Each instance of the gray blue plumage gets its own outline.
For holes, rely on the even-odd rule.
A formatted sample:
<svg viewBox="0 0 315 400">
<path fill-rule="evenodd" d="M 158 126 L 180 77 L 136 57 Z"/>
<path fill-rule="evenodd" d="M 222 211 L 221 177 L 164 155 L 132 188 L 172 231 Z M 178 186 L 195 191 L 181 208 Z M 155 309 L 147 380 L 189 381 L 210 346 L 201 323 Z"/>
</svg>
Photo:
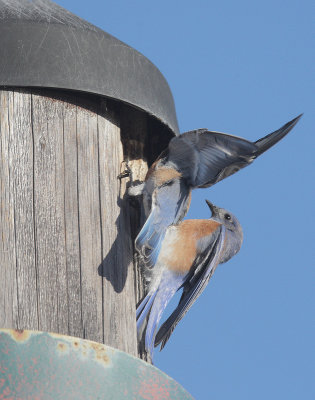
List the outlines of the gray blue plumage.
<svg viewBox="0 0 315 400">
<path fill-rule="evenodd" d="M 218 264 L 226 262 L 238 252 L 242 244 L 243 236 L 241 227 L 237 219 L 232 214 L 225 210 L 217 207 L 207 201 L 213 215 L 210 219 L 196 220 L 186 220 L 175 226 L 171 226 L 167 229 L 155 267 L 151 269 L 145 269 L 147 281 L 147 294 L 140 304 L 137 309 L 137 324 L 138 336 L 141 337 L 145 328 L 145 346 L 152 358 L 154 346 L 160 345 L 162 349 L 178 323 L 184 316 L 205 288 Z M 178 306 L 157 332 L 158 324 L 167 305 L 176 292 L 183 287 L 183 292 Z"/>
<path fill-rule="evenodd" d="M 151 268 L 156 264 L 167 227 L 181 221 L 186 214 L 190 204 L 191 190 L 195 188 L 205 188 L 211 186 L 248 165 L 256 158 L 282 139 L 296 124 L 301 117 L 300 115 L 274 132 L 254 142 L 234 136 L 217 132 L 213 132 L 203 129 L 187 132 L 171 140 L 167 148 L 152 165 L 148 172 L 144 183 L 128 190 L 131 195 L 143 194 L 143 203 L 147 219 L 136 239 L 135 246 L 140 256 L 142 262 L 146 267 Z"/>
</svg>

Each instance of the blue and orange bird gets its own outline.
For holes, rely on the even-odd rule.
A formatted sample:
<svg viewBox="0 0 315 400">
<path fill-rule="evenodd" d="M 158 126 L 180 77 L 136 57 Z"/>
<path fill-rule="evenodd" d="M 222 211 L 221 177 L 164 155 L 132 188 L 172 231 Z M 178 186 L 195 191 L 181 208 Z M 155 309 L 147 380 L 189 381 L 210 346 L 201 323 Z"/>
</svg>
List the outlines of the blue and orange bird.
<svg viewBox="0 0 315 400">
<path fill-rule="evenodd" d="M 129 189 L 129 195 L 143 195 L 143 202 L 145 214 L 147 219 L 135 241 L 135 246 L 139 254 L 141 262 L 149 268 L 153 267 L 156 263 L 167 227 L 181 221 L 188 211 L 191 197 L 191 190 L 195 188 L 206 188 L 211 186 L 250 164 L 259 156 L 283 138 L 296 124 L 301 117 L 301 114 L 274 132 L 254 142 L 239 137 L 217 132 L 211 132 L 205 129 L 190 131 L 172 139 L 167 147 L 149 169 L 144 182 Z"/>
<path fill-rule="evenodd" d="M 152 358 L 154 346 L 161 345 L 161 351 L 177 324 L 184 316 L 205 288 L 218 265 L 227 261 L 239 251 L 243 240 L 243 235 L 241 226 L 237 219 L 229 212 L 212 204 L 207 199 L 206 201 L 212 212 L 211 219 L 186 220 L 176 225 L 171 226 L 167 229 L 155 267 L 151 269 L 145 269 L 145 275 L 148 283 L 147 288 L 147 294 L 140 304 L 137 309 L 137 328 L 139 340 L 142 336 L 145 328 L 145 348 L 150 353 Z M 183 287 L 183 292 L 177 307 L 157 332 L 157 328 L 162 315 L 167 305 L 176 292 Z"/>
</svg>

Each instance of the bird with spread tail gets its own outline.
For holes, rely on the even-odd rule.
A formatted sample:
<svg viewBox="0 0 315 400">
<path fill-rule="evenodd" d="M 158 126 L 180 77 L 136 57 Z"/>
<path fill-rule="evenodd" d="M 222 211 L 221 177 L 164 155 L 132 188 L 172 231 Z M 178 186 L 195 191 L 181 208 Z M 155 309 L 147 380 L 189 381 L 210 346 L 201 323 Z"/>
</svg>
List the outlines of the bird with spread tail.
<svg viewBox="0 0 315 400">
<path fill-rule="evenodd" d="M 205 129 L 190 131 L 172 139 L 167 147 L 149 169 L 144 182 L 129 189 L 129 194 L 133 196 L 143 195 L 143 203 L 146 216 L 146 221 L 143 226 L 135 241 L 135 246 L 139 254 L 141 263 L 149 268 L 153 268 L 157 261 L 165 234 L 168 227 L 181 221 L 186 214 L 190 205 L 191 189 L 209 187 L 250 164 L 259 156 L 283 138 L 296 124 L 303 114 L 301 114 L 277 130 L 254 142 L 239 137 L 217 132 L 211 132 Z"/>
<path fill-rule="evenodd" d="M 205 288 L 219 263 L 224 263 L 234 256 L 240 249 L 243 239 L 243 235 L 241 226 L 237 219 L 230 212 L 216 206 L 206 200 L 212 214 L 211 219 L 189 220 L 183 221 L 177 225 L 171 226 L 167 229 L 155 267 L 151 269 L 146 268 L 144 272 L 147 282 L 147 294 L 137 308 L 137 328 L 139 341 L 145 330 L 145 347 L 152 357 L 154 347 L 160 344 L 162 350 L 176 326 Z M 176 292 L 183 287 L 183 292 L 177 307 L 157 332 L 157 328 L 162 315 L 167 305 Z"/>
</svg>

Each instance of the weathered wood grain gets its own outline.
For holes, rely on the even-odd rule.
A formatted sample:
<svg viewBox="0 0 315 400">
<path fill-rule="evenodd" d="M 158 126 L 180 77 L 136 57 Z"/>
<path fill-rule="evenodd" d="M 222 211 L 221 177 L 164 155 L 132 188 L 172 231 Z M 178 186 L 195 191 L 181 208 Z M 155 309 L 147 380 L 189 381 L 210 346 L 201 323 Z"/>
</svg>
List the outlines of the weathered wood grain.
<svg viewBox="0 0 315 400">
<path fill-rule="evenodd" d="M 63 132 L 63 107 L 62 103 L 37 94 L 32 94 L 32 116 L 34 159 L 34 207 L 37 277 L 37 289 L 39 312 L 39 325 L 43 331 L 52 331 L 65 332 L 68 327 L 66 308 L 67 308 L 66 285 L 65 251 L 64 234 L 64 199 Z"/>
<path fill-rule="evenodd" d="M 126 185 L 125 179 L 119 180 L 117 178 L 124 168 L 123 157 L 123 152 L 120 135 L 120 130 L 117 119 L 113 119 L 103 106 L 101 116 L 99 117 L 100 139 L 100 180 L 103 184 L 100 188 L 101 197 L 103 253 L 102 274 L 104 278 L 104 299 L 110 299 L 110 303 L 116 304 L 114 308 L 109 307 L 105 300 L 104 305 L 104 326 L 105 342 L 111 338 L 117 346 L 120 341 L 123 350 L 132 347 L 132 354 L 137 355 L 137 339 L 135 335 L 128 334 L 129 330 L 136 331 L 135 300 L 133 257 L 133 249 L 130 225 L 130 210 L 128 200 L 125 195 Z M 115 210 L 114 219 L 108 219 L 109 210 Z M 121 336 L 121 332 L 126 332 L 126 337 Z M 126 315 L 123 319 L 118 315 Z"/>
<path fill-rule="evenodd" d="M 98 135 L 97 118 L 96 114 L 82 107 L 78 107 L 77 118 L 78 173 L 79 234 L 81 271 L 82 314 L 84 336 L 99 342 L 103 342 L 102 303 L 102 280 L 98 273 L 97 269 L 102 260 L 101 247 L 101 237 L 99 185 Z"/>
<path fill-rule="evenodd" d="M 16 274 L 15 232 L 12 183 L 10 180 L 9 145 L 10 122 L 9 117 L 9 96 L 7 92 L 0 92 L 0 104 L 4 104 L 0 111 L 0 239 L 0 264 L 1 268 L 0 291 L 0 326 L 11 326 L 16 324 L 17 305 Z"/>
<path fill-rule="evenodd" d="M 10 180 L 12 187 L 13 202 L 12 207 L 14 214 L 15 227 L 14 228 L 16 260 L 16 283 L 18 306 L 17 312 L 14 319 L 17 328 L 21 329 L 31 326 L 35 329 L 39 329 L 38 320 L 37 273 L 34 220 L 34 200 L 33 183 L 34 179 L 33 172 L 34 161 L 33 148 L 32 113 L 31 94 L 21 92 L 16 90 L 8 92 L 9 100 L 9 119 L 10 123 L 9 132 L 9 166 Z"/>
<path fill-rule="evenodd" d="M 132 204 L 126 193 L 130 178 L 116 179 L 124 168 L 127 159 L 135 180 L 143 180 L 148 167 L 147 160 L 154 157 L 153 153 L 161 151 L 168 137 L 163 132 L 160 147 L 154 137 L 160 135 L 156 124 L 149 121 L 146 114 L 131 107 L 97 97 L 52 90 L 11 90 L 0 90 L 0 241 L 0 327 L 37 329 L 71 335 L 102 342 L 132 354 L 146 358 L 145 353 L 137 348 L 135 312 L 136 304 L 143 295 L 142 279 L 134 255 L 133 243 L 141 225 L 141 212 L 139 203 Z"/>
<path fill-rule="evenodd" d="M 148 168 L 146 151 L 148 146 L 150 133 L 147 115 L 139 110 L 122 105 L 121 108 L 121 129 L 122 141 L 124 149 L 124 157 L 132 171 L 132 178 L 134 182 L 142 182 L 145 178 Z M 129 199 L 129 205 L 130 237 L 133 237 L 132 246 L 144 220 L 144 215 L 141 203 L 137 203 L 135 199 Z M 134 265 L 134 288 L 137 305 L 144 296 L 144 283 L 140 267 L 135 252 L 133 245 L 133 252 L 135 256 L 133 261 Z M 149 356 L 144 349 L 144 342 L 138 343 L 138 355 L 145 360 L 151 362 Z M 129 185 L 129 178 L 122 180 L 122 185 Z"/>
<path fill-rule="evenodd" d="M 81 283 L 81 267 L 80 260 L 78 198 L 78 189 L 77 185 L 78 181 L 77 130 L 77 105 L 65 102 L 64 107 L 63 135 L 64 139 L 64 191 L 65 195 L 64 200 L 65 238 L 67 281 L 67 294 L 68 316 L 68 334 L 74 336 L 83 337 L 82 302 Z"/>
</svg>

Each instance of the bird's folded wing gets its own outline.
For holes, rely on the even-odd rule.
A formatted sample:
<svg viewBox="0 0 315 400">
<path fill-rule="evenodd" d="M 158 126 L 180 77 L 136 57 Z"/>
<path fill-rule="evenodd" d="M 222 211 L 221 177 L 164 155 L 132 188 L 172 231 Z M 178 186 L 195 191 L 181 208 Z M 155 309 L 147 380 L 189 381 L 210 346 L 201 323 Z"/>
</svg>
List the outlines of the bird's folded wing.
<svg viewBox="0 0 315 400">
<path fill-rule="evenodd" d="M 177 307 L 167 320 L 163 323 L 158 332 L 155 339 L 155 347 L 161 343 L 161 350 L 162 350 L 176 326 L 188 311 L 196 299 L 198 298 L 205 288 L 214 271 L 220 260 L 223 249 L 225 237 L 225 227 L 221 225 L 214 234 L 208 237 L 208 243 L 206 246 L 205 237 L 203 240 L 205 249 L 195 261 L 195 268 L 192 268 L 193 272 L 188 277 L 184 285 L 184 290 L 178 305 Z"/>
<path fill-rule="evenodd" d="M 143 264 L 147 267 L 152 268 L 156 263 L 166 231 L 167 227 L 176 223 L 183 218 L 187 211 L 189 199 L 189 192 L 184 181 L 178 180 L 167 182 L 162 186 L 155 189 L 152 198 L 152 206 L 151 211 L 145 223 L 137 237 L 135 243 L 136 248 L 140 255 Z"/>
</svg>

